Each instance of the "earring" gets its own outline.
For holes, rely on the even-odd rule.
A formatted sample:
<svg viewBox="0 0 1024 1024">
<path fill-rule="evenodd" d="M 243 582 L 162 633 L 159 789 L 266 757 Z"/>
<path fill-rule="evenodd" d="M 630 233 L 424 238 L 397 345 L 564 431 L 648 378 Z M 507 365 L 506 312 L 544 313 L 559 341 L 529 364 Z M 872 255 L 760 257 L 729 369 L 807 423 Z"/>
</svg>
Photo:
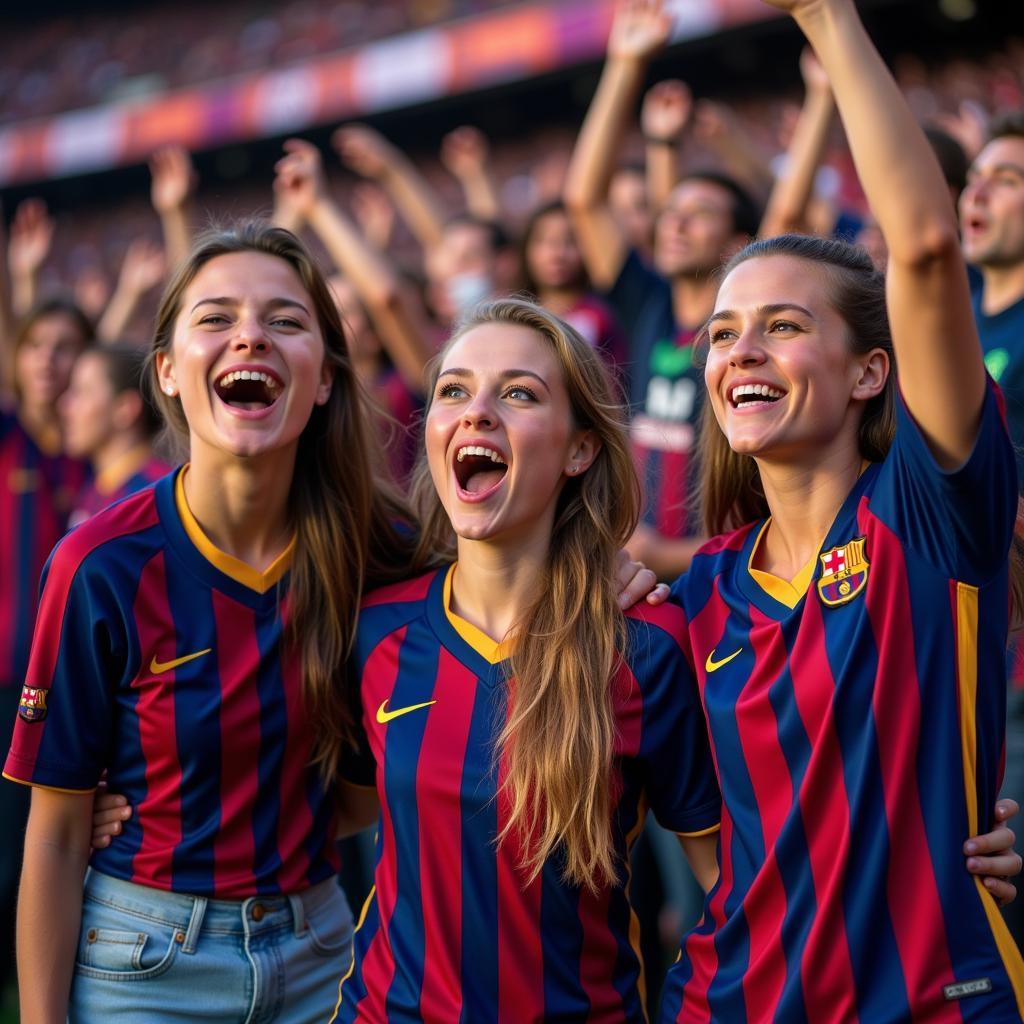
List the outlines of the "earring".
<svg viewBox="0 0 1024 1024">
<path fill-rule="evenodd" d="M 578 467 L 575 463 L 570 468 L 570 473 L 574 475 L 578 472 Z"/>
<path fill-rule="evenodd" d="M 173 395 L 173 385 L 167 384 L 164 388 L 165 393 L 169 395 Z"/>
</svg>

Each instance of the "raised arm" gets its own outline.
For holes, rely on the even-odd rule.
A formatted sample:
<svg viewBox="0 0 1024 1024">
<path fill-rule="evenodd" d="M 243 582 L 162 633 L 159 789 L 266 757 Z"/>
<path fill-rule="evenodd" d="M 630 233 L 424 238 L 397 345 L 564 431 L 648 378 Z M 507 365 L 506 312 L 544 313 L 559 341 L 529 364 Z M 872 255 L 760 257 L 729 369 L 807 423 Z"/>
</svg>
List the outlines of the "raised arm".
<svg viewBox="0 0 1024 1024">
<path fill-rule="evenodd" d="M 501 222 L 502 212 L 497 190 L 492 178 L 488 161 L 489 149 L 486 137 L 477 128 L 467 125 L 455 129 L 443 138 L 440 153 L 441 161 L 446 168 L 459 182 L 462 188 L 468 212 L 477 219 L 492 222 Z"/>
<path fill-rule="evenodd" d="M 11 298 L 13 315 L 17 318 L 28 312 L 37 299 L 39 274 L 52 248 L 55 226 L 44 201 L 40 199 L 26 199 L 16 209 L 10 232 L 8 246 L 8 267 L 11 277 Z"/>
<path fill-rule="evenodd" d="M 793 14 L 828 75 L 862 186 L 888 247 L 887 304 L 903 396 L 941 466 L 953 468 L 967 459 L 975 440 L 985 388 L 982 355 L 972 315 L 967 279 L 959 245 L 956 217 L 943 176 L 930 147 L 894 81 L 864 30 L 852 0 L 765 0 Z"/>
<path fill-rule="evenodd" d="M 152 177 L 151 198 L 152 204 L 160 219 L 163 234 L 168 268 L 173 268 L 185 260 L 191 247 L 191 228 L 189 222 L 189 203 L 196 184 L 196 175 L 188 151 L 179 146 L 169 146 L 157 150 L 150 159 L 150 169 Z"/>
<path fill-rule="evenodd" d="M 588 273 L 595 287 L 609 289 L 618 277 L 628 252 L 626 239 L 613 217 L 608 202 L 608 190 L 627 123 L 632 115 L 650 60 L 667 43 L 671 29 L 671 19 L 660 0 L 622 0 L 616 11 L 608 43 L 607 57 L 598 86 L 580 131 L 567 174 L 564 195 Z"/>
<path fill-rule="evenodd" d="M 759 232 L 762 238 L 793 232 L 808 232 L 807 210 L 812 194 L 816 175 L 824 154 L 835 107 L 827 75 L 810 49 L 805 49 L 801 57 L 800 66 L 805 88 L 804 103 L 786 157 L 786 165 L 776 180 L 767 204 Z"/>
<path fill-rule="evenodd" d="M 430 251 L 440 243 L 443 232 L 444 218 L 439 198 L 407 156 L 375 130 L 366 125 L 353 124 L 337 129 L 331 141 L 343 163 L 359 174 L 376 181 L 385 188 L 425 252 Z"/>
<path fill-rule="evenodd" d="M 303 140 L 291 139 L 285 143 L 286 154 L 276 165 L 275 193 L 283 198 L 284 204 L 315 231 L 340 271 L 351 283 L 372 320 L 382 343 L 408 387 L 418 394 L 423 392 L 423 370 L 432 353 L 423 338 L 421 327 L 404 296 L 401 284 L 390 262 L 362 236 L 353 223 L 329 195 L 324 179 L 321 155 L 315 146 Z"/>
<path fill-rule="evenodd" d="M 165 278 L 167 266 L 164 249 L 144 237 L 132 241 L 127 248 L 122 263 L 116 288 L 97 325 L 97 336 L 101 343 L 112 343 L 122 341 L 126 330 L 142 298 Z"/>
<path fill-rule="evenodd" d="M 641 129 L 645 144 L 645 157 L 648 200 L 653 211 L 660 211 L 679 179 L 679 149 L 692 112 L 693 100 L 689 87 L 680 80 L 664 80 L 653 86 L 645 95 L 641 109 Z"/>
</svg>

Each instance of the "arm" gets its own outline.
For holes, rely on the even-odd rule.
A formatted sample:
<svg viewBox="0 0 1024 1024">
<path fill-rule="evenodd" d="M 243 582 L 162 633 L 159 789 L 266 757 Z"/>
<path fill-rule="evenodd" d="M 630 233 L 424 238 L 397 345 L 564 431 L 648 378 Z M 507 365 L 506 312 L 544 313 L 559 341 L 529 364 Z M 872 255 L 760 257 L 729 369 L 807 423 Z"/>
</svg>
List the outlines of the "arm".
<svg viewBox="0 0 1024 1024">
<path fill-rule="evenodd" d="M 8 266 L 11 276 L 12 292 L 11 296 L 12 310 L 16 318 L 22 316 L 30 310 L 37 298 L 39 272 L 51 251 L 55 226 L 43 201 L 38 199 L 27 199 L 17 206 L 11 227 L 8 246 Z"/>
<path fill-rule="evenodd" d="M 33 792 L 27 831 L 17 913 L 17 954 L 21 1018 L 24 1024 L 61 1024 L 65 1021 L 81 917 L 82 883 L 88 860 L 93 793 L 67 793 L 36 788 Z"/>
<path fill-rule="evenodd" d="M 464 193 L 467 209 L 472 216 L 483 221 L 499 222 L 502 218 L 500 200 L 489 170 L 487 141 L 482 132 L 471 126 L 462 126 L 447 134 L 443 139 L 440 153 L 441 161 L 448 170 L 459 182 Z"/>
<path fill-rule="evenodd" d="M 166 261 L 163 249 L 146 239 L 133 240 L 126 250 L 116 288 L 97 325 L 97 336 L 102 343 L 111 343 L 121 340 L 143 296 L 163 280 L 166 270 Z"/>
<path fill-rule="evenodd" d="M 327 193 L 319 151 L 310 143 L 292 138 L 285 143 L 286 155 L 276 166 L 275 193 L 287 196 L 287 203 L 319 236 L 339 269 L 352 284 L 372 319 L 384 346 L 408 386 L 416 393 L 423 392 L 423 370 L 431 354 L 409 304 L 405 301 L 400 283 L 390 263 L 362 237 L 354 225 Z"/>
<path fill-rule="evenodd" d="M 966 274 L 960 251 L 956 218 L 943 177 L 928 143 L 862 25 L 851 0 L 767 0 L 792 12 L 828 75 L 862 185 L 889 248 L 887 304 L 903 396 L 940 466 L 951 469 L 962 464 L 973 448 L 985 391 L 984 365 L 972 314 Z"/>
<path fill-rule="evenodd" d="M 656 84 L 645 95 L 641 110 L 641 128 L 645 143 L 645 158 L 648 199 L 652 209 L 658 211 L 663 207 L 679 178 L 679 147 L 692 113 L 693 101 L 689 87 L 681 80 L 666 80 Z"/>
<path fill-rule="evenodd" d="M 390 246 L 394 227 L 395 213 L 394 206 L 387 194 L 376 184 L 369 182 L 360 182 L 352 189 L 350 202 L 351 210 L 363 236 L 369 244 L 382 253 L 387 252 Z"/>
<path fill-rule="evenodd" d="M 340 128 L 332 137 L 332 142 L 344 164 L 356 172 L 381 184 L 389 194 L 424 250 L 428 251 L 440 243 L 444 224 L 441 204 L 435 193 L 409 159 L 375 130 L 367 126 L 354 124 Z"/>
<path fill-rule="evenodd" d="M 181 146 L 169 146 L 156 151 L 150 161 L 152 180 L 151 198 L 153 206 L 160 218 L 165 244 L 168 267 L 175 267 L 185 260 L 191 247 L 191 231 L 188 218 L 188 204 L 195 186 L 195 172 L 188 152 Z"/>
<path fill-rule="evenodd" d="M 813 190 L 816 173 L 823 156 L 834 111 L 834 104 L 828 79 L 813 53 L 806 48 L 801 57 L 800 65 L 805 87 L 805 100 L 788 151 L 784 173 L 777 179 L 771 193 L 759 231 L 759 237 L 766 238 L 785 233 L 807 231 L 807 209 Z"/>
<path fill-rule="evenodd" d="M 725 103 L 704 99 L 695 104 L 693 119 L 693 135 L 695 139 L 716 154 L 726 172 L 748 188 L 757 196 L 764 196 L 772 186 L 774 177 L 764 155 Z"/>
<path fill-rule="evenodd" d="M 718 881 L 719 871 L 717 856 L 718 832 L 698 836 L 676 835 L 695 877 L 705 892 L 709 892 Z"/>
<path fill-rule="evenodd" d="M 608 206 L 608 188 L 625 129 L 644 79 L 650 59 L 666 44 L 670 34 L 671 20 L 659 0 L 622 0 L 617 9 L 608 44 L 608 56 L 596 91 L 578 137 L 567 175 L 564 196 L 589 276 L 596 287 L 605 291 L 613 285 L 621 270 L 628 252 L 626 241 Z"/>
</svg>

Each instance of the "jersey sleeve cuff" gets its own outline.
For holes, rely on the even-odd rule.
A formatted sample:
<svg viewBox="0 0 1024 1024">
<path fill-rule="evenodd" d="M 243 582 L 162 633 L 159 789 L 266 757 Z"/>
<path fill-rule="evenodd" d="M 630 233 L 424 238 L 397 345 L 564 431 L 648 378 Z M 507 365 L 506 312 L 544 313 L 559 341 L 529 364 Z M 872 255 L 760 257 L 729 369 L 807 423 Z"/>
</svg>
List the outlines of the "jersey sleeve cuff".
<svg viewBox="0 0 1024 1024">
<path fill-rule="evenodd" d="M 87 794 L 95 792 L 96 786 L 84 789 L 78 789 L 52 786 L 16 777 L 5 771 L 2 774 L 4 779 L 21 785 L 55 792 L 71 794 Z"/>
<path fill-rule="evenodd" d="M 93 792 L 97 786 L 99 773 L 80 770 L 76 771 L 73 767 L 65 765 L 58 767 L 48 765 L 39 761 L 31 761 L 10 751 L 3 769 L 3 776 L 11 781 L 34 787 L 44 788 L 62 792 L 75 793 Z"/>
</svg>

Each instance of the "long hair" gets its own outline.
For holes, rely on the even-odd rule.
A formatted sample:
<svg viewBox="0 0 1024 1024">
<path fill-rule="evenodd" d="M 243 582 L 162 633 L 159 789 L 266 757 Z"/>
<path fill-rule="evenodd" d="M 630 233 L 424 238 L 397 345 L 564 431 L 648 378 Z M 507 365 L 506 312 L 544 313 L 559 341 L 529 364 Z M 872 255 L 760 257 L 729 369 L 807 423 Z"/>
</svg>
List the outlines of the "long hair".
<svg viewBox="0 0 1024 1024">
<path fill-rule="evenodd" d="M 135 426 L 146 440 L 150 440 L 158 434 L 162 426 L 162 421 L 154 401 L 152 389 L 143 385 L 149 357 L 145 350 L 129 343 L 117 343 L 94 347 L 90 354 L 100 360 L 114 396 L 130 391 L 140 393 L 141 405 Z"/>
<path fill-rule="evenodd" d="M 558 501 L 544 577 L 537 581 L 537 598 L 513 629 L 514 647 L 507 684 L 508 714 L 496 744 L 495 757 L 505 770 L 500 789 L 510 811 L 497 841 L 519 840 L 522 868 L 532 881 L 552 854 L 560 852 L 565 880 L 594 889 L 618 877 L 610 823 L 617 780 L 612 772 L 616 729 L 611 689 L 625 643 L 625 621 L 617 602 L 616 556 L 635 528 L 640 506 L 640 493 L 627 440 L 624 409 L 615 400 L 615 387 L 597 354 L 571 327 L 532 302 L 510 297 L 483 304 L 460 324 L 450 344 L 478 325 L 496 323 L 529 327 L 555 351 L 565 380 L 575 427 L 593 430 L 601 446 L 587 472 L 566 480 Z M 421 520 L 424 551 L 454 551 L 455 537 L 423 460 L 414 476 L 413 499 Z M 435 391 L 440 358 L 433 368 L 430 395 Z"/>
<path fill-rule="evenodd" d="M 327 403 L 315 407 L 299 439 L 288 510 L 297 541 L 290 575 L 286 641 L 301 657 L 305 709 L 315 728 L 314 757 L 327 783 L 334 779 L 342 752 L 352 736 L 352 701 L 344 682 L 346 659 L 351 649 L 362 589 L 403 577 L 410 572 L 413 541 L 410 513 L 388 484 L 374 476 L 369 455 L 372 413 L 352 368 L 339 314 L 322 273 L 300 241 L 290 232 L 259 221 L 243 221 L 227 229 L 212 229 L 197 240 L 190 255 L 168 283 L 157 313 L 149 376 L 153 397 L 171 430 L 185 438 L 189 431 L 180 402 L 165 395 L 155 385 L 155 353 L 169 351 L 184 292 L 204 264 L 221 255 L 253 251 L 283 260 L 294 269 L 311 299 L 324 342 L 326 364 L 333 369 L 333 383 Z"/>
<path fill-rule="evenodd" d="M 881 393 L 867 402 L 860 423 L 858 439 L 861 457 L 869 461 L 879 461 L 887 454 L 895 434 L 895 360 L 886 307 L 884 275 L 876 270 L 865 250 L 839 241 L 798 235 L 786 235 L 753 242 L 735 254 L 726 266 L 723 277 L 742 263 L 754 258 L 785 254 L 812 262 L 824 273 L 830 302 L 847 326 L 852 351 L 861 355 L 879 347 L 888 354 L 892 368 Z M 710 402 L 705 402 L 700 427 L 698 492 L 704 529 L 712 536 L 767 516 L 769 512 L 754 458 L 734 452 L 718 424 Z"/>
</svg>

